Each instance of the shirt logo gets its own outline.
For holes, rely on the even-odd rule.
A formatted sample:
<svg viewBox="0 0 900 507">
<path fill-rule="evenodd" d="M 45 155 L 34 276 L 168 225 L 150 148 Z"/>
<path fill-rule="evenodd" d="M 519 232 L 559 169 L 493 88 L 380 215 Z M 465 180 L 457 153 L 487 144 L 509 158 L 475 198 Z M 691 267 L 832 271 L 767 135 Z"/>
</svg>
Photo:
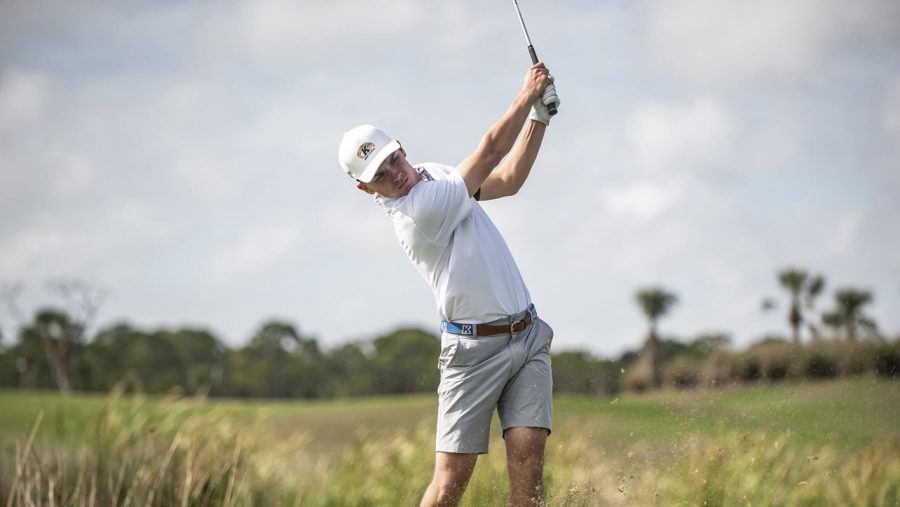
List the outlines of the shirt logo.
<svg viewBox="0 0 900 507">
<path fill-rule="evenodd" d="M 368 156 L 374 151 L 376 147 L 375 147 L 374 143 L 368 142 L 361 145 L 360 146 L 357 153 L 357 156 L 362 159 L 367 160 Z"/>
</svg>

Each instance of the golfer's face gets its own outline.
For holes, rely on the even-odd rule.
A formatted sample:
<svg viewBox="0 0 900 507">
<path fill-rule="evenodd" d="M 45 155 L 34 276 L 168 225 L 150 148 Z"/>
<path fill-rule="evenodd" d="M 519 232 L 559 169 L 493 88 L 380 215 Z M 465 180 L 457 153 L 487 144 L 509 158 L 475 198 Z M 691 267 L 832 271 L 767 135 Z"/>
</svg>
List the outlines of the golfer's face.
<svg viewBox="0 0 900 507">
<path fill-rule="evenodd" d="M 393 153 L 384 161 L 376 172 L 371 182 L 367 184 L 368 189 L 388 198 L 395 198 L 407 195 L 414 185 L 420 180 L 415 170 L 408 162 L 405 157 L 405 152 L 402 148 L 397 150 Z"/>
</svg>

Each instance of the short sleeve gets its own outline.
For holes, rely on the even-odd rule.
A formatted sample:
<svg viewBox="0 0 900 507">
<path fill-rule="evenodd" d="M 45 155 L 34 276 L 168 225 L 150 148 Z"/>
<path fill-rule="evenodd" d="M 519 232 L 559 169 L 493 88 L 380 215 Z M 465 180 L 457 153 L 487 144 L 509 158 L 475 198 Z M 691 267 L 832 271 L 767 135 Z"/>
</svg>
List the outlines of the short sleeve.
<svg viewBox="0 0 900 507">
<path fill-rule="evenodd" d="M 421 183 L 414 188 L 410 195 L 410 216 L 419 230 L 423 234 L 431 241 L 441 244 L 446 244 L 449 240 L 457 226 L 470 214 L 472 208 L 471 201 L 465 182 L 457 171 L 453 170 L 446 179 L 439 179 Z"/>
</svg>

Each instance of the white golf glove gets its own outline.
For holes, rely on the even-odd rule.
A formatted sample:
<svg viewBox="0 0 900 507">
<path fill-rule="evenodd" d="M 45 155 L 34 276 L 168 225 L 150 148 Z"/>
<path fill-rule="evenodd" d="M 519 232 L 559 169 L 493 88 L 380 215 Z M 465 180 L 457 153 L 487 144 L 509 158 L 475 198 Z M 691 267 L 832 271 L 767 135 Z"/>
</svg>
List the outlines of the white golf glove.
<svg viewBox="0 0 900 507">
<path fill-rule="evenodd" d="M 531 120 L 538 121 L 548 127 L 551 117 L 547 105 L 555 103 L 558 108 L 561 103 L 556 91 L 555 84 L 552 83 L 546 87 L 542 96 L 537 99 L 534 103 L 528 118 Z"/>
</svg>

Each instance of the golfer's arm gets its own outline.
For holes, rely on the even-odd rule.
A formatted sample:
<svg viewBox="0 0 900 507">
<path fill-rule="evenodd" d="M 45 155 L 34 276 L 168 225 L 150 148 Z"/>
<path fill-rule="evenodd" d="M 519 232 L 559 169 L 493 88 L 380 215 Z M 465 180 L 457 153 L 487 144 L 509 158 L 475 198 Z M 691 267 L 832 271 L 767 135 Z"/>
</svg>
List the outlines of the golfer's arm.
<svg viewBox="0 0 900 507">
<path fill-rule="evenodd" d="M 492 172 L 501 162 L 506 155 L 512 149 L 521 128 L 526 119 L 534 98 L 523 91 L 516 98 L 504 114 L 488 131 L 483 137 L 476 151 L 458 164 L 457 169 L 465 182 L 470 196 L 474 195 Z"/>
<path fill-rule="evenodd" d="M 496 169 L 486 178 L 481 187 L 480 200 L 488 200 L 515 195 L 528 177 L 538 154 L 546 128 L 544 124 L 534 121 L 528 121 L 519 140 L 501 166 Z"/>
</svg>

